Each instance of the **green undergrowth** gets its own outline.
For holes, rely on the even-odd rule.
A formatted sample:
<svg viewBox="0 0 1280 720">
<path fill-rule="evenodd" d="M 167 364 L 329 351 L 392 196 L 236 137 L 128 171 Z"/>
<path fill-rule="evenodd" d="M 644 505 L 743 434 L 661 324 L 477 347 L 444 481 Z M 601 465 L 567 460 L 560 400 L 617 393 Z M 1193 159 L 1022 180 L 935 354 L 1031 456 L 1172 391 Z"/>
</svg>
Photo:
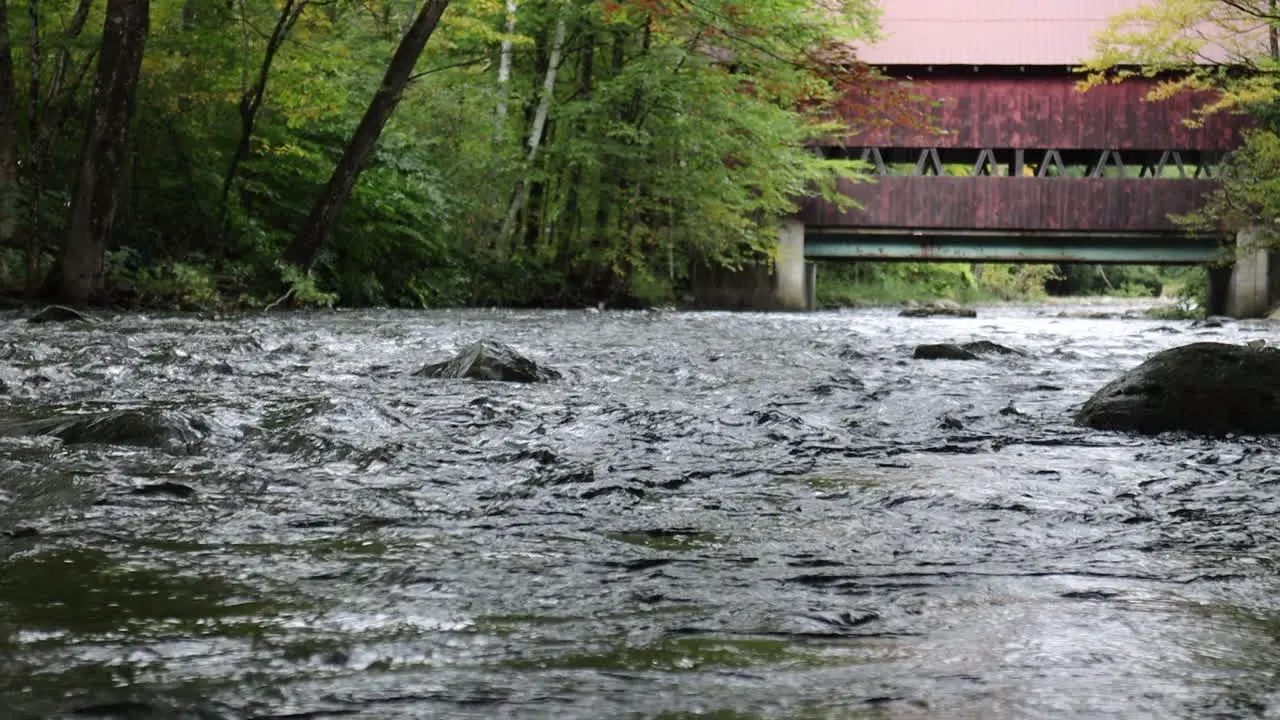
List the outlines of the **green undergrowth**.
<svg viewBox="0 0 1280 720">
<path fill-rule="evenodd" d="M 192 253 L 180 260 L 153 256 L 127 247 L 107 253 L 108 304 L 125 309 L 197 311 L 232 311 L 374 306 L 424 308 L 491 306 L 532 308 L 592 306 L 602 301 L 610 308 L 643 308 L 675 305 L 686 290 L 687 278 L 676 265 L 634 268 L 603 283 L 588 283 L 552 263 L 529 257 L 499 258 L 485 252 L 459 252 L 413 263 L 397 275 L 368 263 L 326 261 L 309 274 L 279 261 L 274 252 L 250 252 L 235 260 Z M 948 299 L 965 304 L 1043 301 L 1048 295 L 1176 298 L 1175 304 L 1152 309 L 1151 316 L 1168 319 L 1204 317 L 1208 274 L 1200 267 L 1177 268 L 1074 266 L 908 262 L 819 263 L 817 301 L 821 308 L 880 306 Z M 0 248 L 0 296 L 13 301 L 25 297 L 24 254 L 15 248 Z"/>
<path fill-rule="evenodd" d="M 820 307 L 852 307 L 923 302 L 944 298 L 963 303 L 985 303 L 1043 298 L 1045 281 L 1054 277 L 1054 267 L 1047 265 L 1026 265 L 992 264 L 977 266 L 965 263 L 884 262 L 880 263 L 821 263 L 818 270 L 817 302 Z"/>
<path fill-rule="evenodd" d="M 285 310 L 342 307 L 405 307 L 409 308 L 480 307 L 581 307 L 603 302 L 613 308 L 643 308 L 672 305 L 677 301 L 682 277 L 641 268 L 615 280 L 602 292 L 599 287 L 589 288 L 552 264 L 526 258 L 497 259 L 477 253 L 413 264 L 413 270 L 395 275 L 380 270 L 365 272 L 353 262 L 340 272 L 329 262 L 307 273 L 263 253 L 232 261 L 193 254 L 182 260 L 152 257 L 128 247 L 109 252 L 106 259 L 107 305 L 130 310 L 209 311 Z M 10 304 L 27 302 L 23 254 L 17 249 L 0 248 L 0 297 L 7 298 Z"/>
<path fill-rule="evenodd" d="M 995 264 L 905 262 L 819 263 L 817 295 L 818 306 L 827 308 L 889 305 L 945 299 L 971 304 L 1030 301 L 1041 301 L 1050 296 L 1072 297 L 1085 296 L 1124 298 L 1175 298 L 1175 304 L 1153 309 L 1150 314 L 1166 319 L 1203 317 L 1207 303 L 1207 273 L 1204 267 Z"/>
</svg>

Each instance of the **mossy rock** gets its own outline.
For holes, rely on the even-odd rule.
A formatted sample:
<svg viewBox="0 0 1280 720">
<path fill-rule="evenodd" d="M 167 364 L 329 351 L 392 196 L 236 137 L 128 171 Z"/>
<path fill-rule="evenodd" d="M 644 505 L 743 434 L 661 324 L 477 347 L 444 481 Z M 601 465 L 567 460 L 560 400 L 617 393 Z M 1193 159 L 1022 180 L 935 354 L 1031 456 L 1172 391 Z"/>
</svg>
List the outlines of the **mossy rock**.
<svg viewBox="0 0 1280 720">
<path fill-rule="evenodd" d="M 1088 427 L 1152 434 L 1168 431 L 1183 431 L 1196 434 L 1219 436 L 1231 433 L 1248 434 L 1280 434 L 1280 350 L 1204 341 L 1160 352 L 1099 390 L 1084 404 L 1075 417 L 1077 423 Z"/>
</svg>

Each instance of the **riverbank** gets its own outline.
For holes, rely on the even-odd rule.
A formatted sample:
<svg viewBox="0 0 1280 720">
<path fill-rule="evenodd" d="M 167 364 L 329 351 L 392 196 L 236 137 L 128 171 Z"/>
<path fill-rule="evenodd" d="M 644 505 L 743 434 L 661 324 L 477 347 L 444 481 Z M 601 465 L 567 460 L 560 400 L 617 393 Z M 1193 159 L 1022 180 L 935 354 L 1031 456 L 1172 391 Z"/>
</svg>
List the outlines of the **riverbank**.
<svg viewBox="0 0 1280 720">
<path fill-rule="evenodd" d="M 819 266 L 816 296 L 818 309 L 895 307 L 944 299 L 968 306 L 1036 305 L 1129 305 L 1141 307 L 1153 317 L 1169 319 L 1203 317 L 1199 295 L 1203 287 L 1195 272 L 1179 269 L 1161 277 L 1145 265 L 1109 270 L 1115 281 L 1109 280 L 1107 274 L 1072 271 L 1064 276 L 1056 266 L 995 264 L 980 266 L 964 263 L 826 263 Z M 1100 276 L 1106 283 L 1094 282 Z"/>
<path fill-rule="evenodd" d="M 1122 293 L 1055 296 L 1046 294 L 1045 285 L 1057 277 L 1052 266 L 1020 265 L 986 265 L 975 272 L 975 265 L 949 263 L 827 263 L 818 271 L 817 309 L 893 308 L 945 299 L 967 306 L 1094 304 L 1143 306 L 1151 316 L 1166 319 L 1202 317 L 1184 279 L 1174 279 L 1163 285 L 1164 296 L 1153 296 L 1130 283 Z M 157 270 L 137 270 L 127 273 L 116 268 L 110 294 L 96 307 L 109 312 L 190 312 L 233 315 L 266 311 L 335 308 L 357 310 L 368 306 L 321 286 L 316 279 L 297 273 L 285 274 L 272 291 L 261 277 L 255 285 L 220 280 L 206 268 L 184 264 Z M 646 283 L 632 282 L 633 287 L 614 301 L 583 302 L 546 278 L 512 277 L 502 284 L 492 279 L 507 273 L 495 270 L 489 282 L 474 284 L 470 293 L 437 293 L 430 298 L 424 295 L 413 309 L 485 307 L 503 307 L 529 309 L 579 309 L 585 307 L 616 309 L 693 309 L 682 304 L 678 282 L 651 279 Z M 46 305 L 12 288 L 0 294 L 0 309 L 35 311 Z"/>
</svg>

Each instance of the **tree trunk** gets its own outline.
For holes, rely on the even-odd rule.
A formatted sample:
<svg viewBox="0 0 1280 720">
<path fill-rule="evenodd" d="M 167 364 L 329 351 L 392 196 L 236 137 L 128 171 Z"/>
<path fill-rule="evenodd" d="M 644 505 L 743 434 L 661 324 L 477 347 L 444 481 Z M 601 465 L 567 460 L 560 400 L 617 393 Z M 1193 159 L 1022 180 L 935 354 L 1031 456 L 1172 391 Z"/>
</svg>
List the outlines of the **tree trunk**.
<svg viewBox="0 0 1280 720">
<path fill-rule="evenodd" d="M 49 80 L 45 103 L 46 110 L 51 107 L 61 92 L 70 66 L 73 43 L 65 42 L 59 53 L 58 61 Z M 77 7 L 64 33 L 65 41 L 70 41 L 78 38 L 83 29 L 93 5 L 92 0 L 79 0 Z"/>
<path fill-rule="evenodd" d="M 228 201 L 241 164 L 249 155 L 258 113 L 264 100 L 272 65 L 278 52 L 305 10 L 309 0 L 286 0 L 267 43 L 257 76 L 253 84 L 243 92 L 239 106 L 241 133 L 224 177 L 221 193 L 220 206 L 221 226 L 225 235 L 229 212 Z"/>
<path fill-rule="evenodd" d="M 575 161 L 568 167 L 564 216 L 567 221 L 560 234 L 563 243 L 577 245 L 583 235 L 585 215 L 582 211 L 583 181 L 583 162 Z M 577 97 L 580 102 L 589 103 L 593 101 L 595 64 L 595 53 L 597 38 L 595 28 L 590 19 L 587 19 L 581 40 L 577 43 L 580 48 Z M 586 134 L 586 124 L 580 118 L 570 131 L 577 137 Z"/>
<path fill-rule="evenodd" d="M 18 161 L 18 128 L 19 116 L 16 97 L 12 48 L 8 27 L 7 0 L 0 0 L 0 244 L 8 245 L 16 233 Z"/>
<path fill-rule="evenodd" d="M 100 296 L 104 288 L 104 260 L 126 164 L 129 131 L 133 115 L 136 91 L 149 24 L 149 0 L 108 0 L 95 89 L 68 216 L 66 233 L 52 282 L 56 299 L 67 304 L 84 305 Z"/>
<path fill-rule="evenodd" d="M 514 54 L 514 41 L 511 37 L 515 32 L 516 28 L 518 5 L 517 0 L 506 0 L 506 13 L 505 34 L 509 37 L 502 39 L 500 53 L 500 62 L 498 74 L 498 100 L 495 125 L 495 138 L 499 143 L 505 138 L 509 106 L 511 77 Z"/>
<path fill-rule="evenodd" d="M 1280 28 L 1277 28 L 1277 14 L 1278 4 L 1277 0 L 1269 0 L 1268 7 L 1268 29 L 1270 56 L 1273 61 L 1280 61 Z"/>
<path fill-rule="evenodd" d="M 39 0 L 27 0 L 30 20 L 29 95 L 29 142 L 23 170 L 28 179 L 28 196 L 26 235 L 26 294 L 31 297 L 38 295 L 41 289 L 43 256 L 46 246 L 43 209 L 44 183 L 44 167 L 52 141 L 63 133 L 75 110 L 74 97 L 93 68 L 98 50 L 92 50 L 73 67 L 72 49 L 87 23 L 94 0 L 78 0 L 76 9 L 64 32 L 58 59 L 41 100 L 43 54 L 40 45 Z"/>
<path fill-rule="evenodd" d="M 403 38 L 369 107 L 347 146 L 325 189 L 295 236 L 286 256 L 289 263 L 308 271 L 314 264 L 343 206 L 348 199 L 366 162 L 372 153 L 383 129 L 401 99 L 420 56 L 451 0 L 427 0 Z"/>
<path fill-rule="evenodd" d="M 43 192 L 43 154 L 38 151 L 42 130 L 40 104 L 41 73 L 42 59 L 40 36 L 41 32 L 39 0 L 28 0 L 27 5 L 29 20 L 29 67 L 28 124 L 32 150 L 27 170 L 30 178 L 29 223 L 26 247 L 26 267 L 25 272 L 26 294 L 33 298 L 37 293 L 42 252 L 43 238 L 41 218 L 41 203 Z"/>
<path fill-rule="evenodd" d="M 528 183 L 527 175 L 532 172 L 534 163 L 539 153 L 553 98 L 559 66 L 561 62 L 567 27 L 566 19 L 563 14 L 557 20 L 551 52 L 546 70 L 540 99 L 533 120 L 529 135 L 526 175 L 518 181 L 508 208 L 499 237 L 503 249 L 508 248 L 520 212 L 525 208 L 529 198 L 527 193 Z"/>
</svg>

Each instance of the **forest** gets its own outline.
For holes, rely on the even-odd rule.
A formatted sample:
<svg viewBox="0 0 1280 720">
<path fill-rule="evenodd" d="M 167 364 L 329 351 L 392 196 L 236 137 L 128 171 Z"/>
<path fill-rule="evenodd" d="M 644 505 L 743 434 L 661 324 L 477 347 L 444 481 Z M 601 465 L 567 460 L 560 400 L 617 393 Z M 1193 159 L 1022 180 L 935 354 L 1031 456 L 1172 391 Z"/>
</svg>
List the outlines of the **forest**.
<svg viewBox="0 0 1280 720">
<path fill-rule="evenodd" d="M 0 282 L 6 294 L 81 304 L 175 307 L 374 305 L 422 307 L 467 304 L 546 306 L 650 304 L 673 298 L 692 261 L 731 265 L 769 255 L 778 222 L 800 192 L 821 191 L 852 166 L 823 160 L 804 149 L 805 141 L 831 131 L 836 102 L 875 91 L 873 73 L 857 65 L 849 44 L 874 36 L 877 21 L 871 0 L 812 3 L 807 0 L 422 0 L 9 0 L 0 0 Z M 865 104 L 867 123 L 893 104 Z"/>
<path fill-rule="evenodd" d="M 917 122 L 903 115 L 905 93 L 859 63 L 853 48 L 878 34 L 873 0 L 365 0 L 0 0 L 0 292 L 5 297 L 130 307 L 223 308 L 332 306 L 648 306 L 678 302 L 692 263 L 737 265 L 770 257 L 777 223 L 803 193 L 831 193 L 835 178 L 857 171 L 854 163 L 824 160 L 805 149 L 805 142 L 860 124 Z M 1195 64 L 1205 26 L 1238 35 L 1242 21 L 1275 27 L 1274 0 L 1163 0 L 1115 20 L 1087 67 L 1091 83 L 1121 81 L 1137 66 L 1173 79 L 1161 92 L 1213 88 L 1223 97 L 1209 112 L 1249 111 L 1262 118 L 1218 197 L 1191 223 L 1274 224 L 1280 202 L 1280 125 L 1274 77 L 1280 51 L 1243 52 L 1231 62 L 1252 72 L 1220 73 Z M 836 268 L 836 282 L 961 292 L 975 284 L 967 269 L 906 264 Z M 1052 280 L 1053 269 L 1003 267 L 982 275 L 983 292 L 1000 296 L 1036 291 Z"/>
</svg>

